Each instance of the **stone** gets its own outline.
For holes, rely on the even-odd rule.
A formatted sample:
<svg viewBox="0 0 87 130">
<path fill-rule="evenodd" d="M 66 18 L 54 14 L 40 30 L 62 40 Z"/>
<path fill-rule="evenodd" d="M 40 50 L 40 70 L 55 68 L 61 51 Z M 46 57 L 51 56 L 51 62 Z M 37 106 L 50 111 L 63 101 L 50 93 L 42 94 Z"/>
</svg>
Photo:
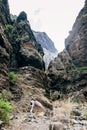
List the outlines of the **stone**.
<svg viewBox="0 0 87 130">
<path fill-rule="evenodd" d="M 63 124 L 59 122 L 55 122 L 57 123 L 51 123 L 49 126 L 49 130 L 64 130 Z"/>
<path fill-rule="evenodd" d="M 38 101 L 36 99 L 35 103 L 34 108 L 35 115 L 36 114 L 39 116 L 44 116 L 44 115 L 46 111 L 46 110 L 42 104 Z"/>
<path fill-rule="evenodd" d="M 49 109 L 52 110 L 53 110 L 53 105 L 52 104 L 47 98 L 43 97 L 39 98 L 41 97 L 37 97 L 36 100 L 40 102 L 42 104 L 43 104 L 44 107 Z"/>
<path fill-rule="evenodd" d="M 82 114 L 80 110 L 76 109 L 72 111 L 73 115 L 77 116 L 81 116 Z"/>
</svg>

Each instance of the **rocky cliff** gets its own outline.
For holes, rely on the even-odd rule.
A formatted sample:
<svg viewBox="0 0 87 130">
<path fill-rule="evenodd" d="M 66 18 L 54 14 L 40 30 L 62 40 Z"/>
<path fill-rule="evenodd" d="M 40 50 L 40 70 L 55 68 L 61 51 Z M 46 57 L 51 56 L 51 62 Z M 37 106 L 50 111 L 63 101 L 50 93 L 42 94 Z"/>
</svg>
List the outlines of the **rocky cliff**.
<svg viewBox="0 0 87 130">
<path fill-rule="evenodd" d="M 8 0 L 1 0 L 0 3 L 0 23 L 2 23 L 4 25 L 9 23 L 9 25 L 11 21 L 9 13 L 9 7 Z"/>
<path fill-rule="evenodd" d="M 33 32 L 38 43 L 41 44 L 42 47 L 44 52 L 44 59 L 46 66 L 47 68 L 48 66 L 50 61 L 52 60 L 57 56 L 58 52 L 54 45 L 54 43 L 48 36 L 45 32 L 37 32 L 33 31 Z"/>
<path fill-rule="evenodd" d="M 86 66 L 87 66 L 87 1 L 85 1 L 85 4 L 83 8 L 80 12 L 76 19 L 75 23 L 74 24 L 71 31 L 70 32 L 69 36 L 66 38 L 65 42 L 65 46 L 70 55 L 72 59 L 74 64 L 79 67 Z"/>
<path fill-rule="evenodd" d="M 57 57 L 53 60 L 55 61 L 51 61 L 48 68 L 48 76 L 50 77 L 51 81 L 50 88 L 52 92 L 53 99 L 56 98 L 60 98 L 60 95 L 67 95 L 67 93 L 70 97 L 70 93 L 76 97 L 76 96 L 83 100 L 87 99 L 87 0 L 86 0 L 83 8 L 78 15 L 74 24 L 72 30 L 69 35 L 67 39 L 66 37 L 65 44 L 65 49 L 63 52 L 59 53 Z M 55 91 L 56 89 L 56 93 Z"/>
<path fill-rule="evenodd" d="M 53 100 L 57 99 L 61 97 L 68 97 L 73 95 L 78 97 L 83 96 L 85 101 L 87 97 L 87 72 L 86 59 L 87 61 L 86 52 L 86 7 L 87 9 L 86 4 L 79 14 L 75 23 L 73 27 L 73 29 L 70 35 L 66 40 L 66 48 L 63 52 L 59 53 L 57 57 L 52 61 L 50 63 L 47 71 L 45 71 L 45 64 L 43 58 L 44 55 L 43 48 L 53 53 L 57 51 L 56 50 L 53 43 L 48 37 L 45 33 L 39 33 L 33 34 L 29 22 L 27 18 L 27 14 L 23 11 L 20 13 L 18 17 L 14 20 L 10 19 L 10 14 L 9 10 L 8 1 L 2 0 L 0 3 L 1 8 L 3 7 L 3 12 L 1 9 L 0 15 L 1 15 L 0 20 L 1 18 L 0 25 L 0 78 L 0 92 L 2 93 L 3 90 L 10 91 L 12 95 L 11 94 L 11 99 L 18 101 L 19 100 L 23 97 L 25 100 L 26 96 L 26 92 L 27 94 L 27 100 L 29 97 L 36 96 L 47 96 Z M 17 73 L 16 79 L 14 73 Z M 9 79 L 9 76 L 13 76 L 11 77 Z M 11 73 L 12 75 L 9 74 Z M 76 94 L 79 93 L 78 95 Z"/>
<path fill-rule="evenodd" d="M 10 19 L 9 13 L 8 2 L 5 0 L 1 1 L 0 2 L 0 91 L 1 93 L 4 88 L 7 89 L 9 88 L 8 75 L 8 70 L 10 63 L 11 46 L 7 37 L 5 33 L 5 24 L 9 24 L 11 20 Z"/>
<path fill-rule="evenodd" d="M 49 89 L 52 100 L 56 100 L 61 98 L 72 97 L 82 99 L 80 100 L 85 101 L 87 100 L 86 95 L 87 97 L 87 68 L 81 67 L 83 68 L 77 68 L 73 63 L 72 59 L 69 54 L 67 50 L 62 51 L 64 52 L 59 53 L 57 57 L 52 61 L 50 62 L 47 73 L 48 73 L 48 77 L 49 77 L 51 81 L 50 83 L 50 87 Z"/>
<path fill-rule="evenodd" d="M 13 54 L 15 55 L 13 55 L 12 59 L 14 60 L 16 61 L 14 62 L 17 62 L 18 67 L 20 67 L 30 65 L 35 67 L 38 68 L 42 69 L 44 67 L 44 63 L 42 58 L 44 54 L 43 51 L 43 50 L 40 44 L 38 43 L 37 42 L 34 36 L 29 23 L 27 19 L 27 14 L 25 12 L 21 12 L 14 23 L 13 22 L 12 38 L 11 43 L 13 47 L 13 52 L 14 52 Z M 14 65 L 15 64 L 11 65 L 14 66 Z M 14 59 L 14 58 L 13 57 L 14 57 L 16 58 Z"/>
<path fill-rule="evenodd" d="M 11 93 L 10 97 L 8 96 L 6 97 L 17 101 L 20 100 L 23 95 L 26 96 L 26 93 L 25 94 L 24 92 L 24 88 L 26 85 L 26 89 L 28 91 L 28 95 L 30 98 L 30 94 L 33 95 L 38 95 L 39 97 L 39 93 L 43 92 L 42 96 L 43 95 L 46 94 L 48 83 L 44 83 L 44 79 L 46 82 L 47 77 L 44 71 L 45 69 L 45 64 L 43 60 L 43 57 L 44 53 L 42 48 L 40 44 L 37 42 L 35 37 L 32 31 L 28 20 L 27 19 L 27 14 L 23 11 L 20 13 L 18 17 L 14 20 L 11 19 L 10 16 L 8 0 L 4 0 L 0 1 L 0 17 L 1 15 L 0 20 L 0 95 L 2 95 L 3 91 L 7 93 L 5 94 L 4 95 L 4 96 L 10 92 Z M 41 92 L 37 92 L 39 91 L 39 88 L 41 88 Z M 17 79 L 13 78 L 15 77 L 16 74 Z M 36 88 L 36 92 L 34 93 L 35 88 Z M 25 75 L 22 73 L 26 73 Z M 24 82 L 21 81 L 23 80 Z M 38 86 L 38 90 L 37 88 Z"/>
<path fill-rule="evenodd" d="M 57 53 L 57 49 L 55 47 L 53 42 L 48 36 L 45 32 L 37 32 L 33 31 L 34 35 L 35 35 L 36 39 L 41 45 L 42 47 L 50 51 L 51 52 L 55 53 L 56 51 Z"/>
<path fill-rule="evenodd" d="M 36 39 L 32 31 L 28 20 L 27 19 L 27 15 L 23 10 L 15 19 L 11 19 L 9 9 L 8 0 L 1 0 L 0 3 L 0 99 L 8 99 L 12 104 L 14 108 L 12 112 L 11 124 L 4 128 L 8 130 L 27 129 L 25 130 L 32 129 L 50 129 L 48 130 L 55 129 L 70 129 L 68 130 L 75 129 L 87 129 L 87 102 L 85 106 L 85 101 L 87 101 L 87 53 L 86 48 L 87 50 L 86 41 L 87 43 L 86 32 L 86 18 L 87 0 L 85 2 L 85 7 L 82 9 L 77 18 L 72 31 L 70 35 L 66 40 L 66 49 L 63 50 L 63 52 L 59 53 L 57 57 L 49 63 L 48 69 L 45 70 L 45 64 L 43 60 L 44 53 L 42 47 L 47 50 L 53 53 L 57 50 L 54 47 L 52 41 L 50 44 L 50 40 L 45 33 L 39 34 L 38 33 L 40 42 Z M 4 115 L 3 109 L 5 104 L 6 111 L 8 111 L 9 104 L 4 103 L 2 108 L 0 103 L 0 129 L 4 129 L 2 123 L 1 118 L 1 114 Z M 29 103 L 31 98 L 33 98 L 37 104 L 35 104 L 34 111 L 36 113 L 29 114 L 30 107 Z M 60 100 L 60 102 L 53 102 L 53 105 L 51 102 L 58 99 L 64 99 L 64 103 Z M 75 104 L 71 104 L 71 101 L 81 103 L 80 105 Z M 41 47 L 42 42 L 45 44 Z M 66 99 L 70 99 L 67 103 Z M 49 98 L 51 101 L 50 103 Z"/>
</svg>

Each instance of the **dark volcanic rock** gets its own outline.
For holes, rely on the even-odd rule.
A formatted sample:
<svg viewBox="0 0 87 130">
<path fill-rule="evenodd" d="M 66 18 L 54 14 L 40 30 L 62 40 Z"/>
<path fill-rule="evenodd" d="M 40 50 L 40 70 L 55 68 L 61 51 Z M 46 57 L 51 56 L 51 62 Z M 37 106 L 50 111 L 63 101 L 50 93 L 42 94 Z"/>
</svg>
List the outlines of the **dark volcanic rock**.
<svg viewBox="0 0 87 130">
<path fill-rule="evenodd" d="M 37 42 L 34 36 L 28 21 L 27 18 L 27 16 L 25 12 L 21 12 L 17 18 L 17 22 L 14 24 L 13 35 L 12 33 L 13 41 L 12 39 L 11 43 L 13 47 L 13 54 L 11 58 L 12 60 L 11 65 L 13 69 L 14 65 L 17 69 L 17 67 L 28 66 L 28 65 L 33 66 L 37 68 L 41 69 L 45 68 L 45 66 L 42 58 L 44 54 L 43 51 L 43 50 L 40 44 L 38 43 Z"/>
<path fill-rule="evenodd" d="M 19 22 L 23 20 L 24 21 L 25 20 L 26 22 L 27 18 L 27 14 L 23 11 L 22 11 L 17 18 L 17 22 Z"/>
<path fill-rule="evenodd" d="M 77 98 L 79 98 L 83 101 L 87 100 L 86 98 L 86 94 L 83 92 L 87 92 L 86 88 L 87 86 L 87 68 L 79 68 L 75 67 L 75 66 L 72 61 L 72 60 L 69 55 L 69 54 L 65 49 L 63 52 L 59 53 L 57 58 L 54 59 L 54 61 L 51 61 L 48 68 L 48 75 L 51 80 L 50 89 L 48 90 L 52 93 L 50 94 L 52 99 L 55 100 L 61 97 L 73 95 L 74 96 Z"/>
<path fill-rule="evenodd" d="M 80 12 L 73 26 L 72 30 L 69 35 L 67 39 L 66 37 L 65 44 L 66 48 L 70 55 L 74 64 L 77 66 L 81 67 L 83 66 L 87 66 L 87 6 L 85 1 L 85 5 L 84 7 Z"/>
<path fill-rule="evenodd" d="M 70 89 L 70 85 L 69 88 L 67 87 L 70 83 L 71 85 L 71 82 L 73 78 L 73 71 L 75 68 L 75 66 L 74 66 L 70 57 L 67 51 L 65 50 L 57 55 L 59 56 L 55 58 L 54 61 L 51 61 L 48 68 L 48 76 L 50 77 L 51 81 L 50 87 L 51 87 L 50 89 L 55 92 L 55 90 L 59 92 L 57 93 L 60 93 L 65 94 L 69 92 L 71 88 Z"/>
<path fill-rule="evenodd" d="M 48 91 L 49 93 L 48 88 L 49 90 L 49 79 L 46 74 L 47 73 L 43 73 L 45 72 L 41 70 L 30 66 L 25 66 L 27 67 L 22 67 L 20 68 L 19 73 L 22 77 L 23 80 L 20 82 L 20 86 L 24 89 L 23 92 L 24 94 L 26 90 L 26 94 L 27 92 L 29 96 L 29 93 L 31 93 L 31 95 L 35 95 L 35 96 L 40 98 L 40 94 L 43 93 L 42 95 L 44 95 L 48 94 L 48 97 L 49 95 Z"/>
<path fill-rule="evenodd" d="M 6 34 L 5 36 L 4 30 L 5 24 L 9 24 L 11 22 L 9 12 L 8 0 L 4 0 L 0 1 L 0 92 L 2 92 L 2 89 L 7 89 L 9 88 L 8 75 L 8 71 L 10 70 L 8 70 L 10 63 L 11 46 L 8 40 Z"/>
<path fill-rule="evenodd" d="M 0 3 L 0 23 L 2 23 L 2 25 L 9 24 L 10 24 L 11 21 L 9 13 L 9 9 L 8 0 L 1 0 Z"/>
<path fill-rule="evenodd" d="M 27 66 L 32 66 L 36 68 L 44 70 L 45 68 L 44 69 L 45 66 L 42 58 L 38 52 L 33 46 L 34 45 L 27 43 L 29 44 L 26 43 L 22 45 L 21 46 L 19 54 L 19 57 L 18 62 L 19 60 L 19 65 L 20 67 Z"/>
<path fill-rule="evenodd" d="M 10 64 L 10 55 L 11 49 L 10 51 L 11 47 L 10 43 L 9 43 L 7 38 L 3 31 L 3 29 L 1 25 L 0 27 L 0 92 L 1 92 L 3 88 L 8 89 L 8 84 L 9 86 L 8 79 L 8 68 Z"/>
</svg>

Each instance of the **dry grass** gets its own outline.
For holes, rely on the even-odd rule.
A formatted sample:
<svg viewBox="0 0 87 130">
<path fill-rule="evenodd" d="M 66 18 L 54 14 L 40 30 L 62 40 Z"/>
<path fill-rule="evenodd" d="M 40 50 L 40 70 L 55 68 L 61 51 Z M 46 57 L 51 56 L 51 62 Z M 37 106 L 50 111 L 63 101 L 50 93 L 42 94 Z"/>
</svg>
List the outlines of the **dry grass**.
<svg viewBox="0 0 87 130">
<path fill-rule="evenodd" d="M 76 104 L 72 102 L 71 101 L 70 97 L 69 99 L 60 101 L 56 101 L 53 103 L 54 109 L 55 107 L 54 114 L 56 113 L 57 114 L 66 114 L 70 115 L 70 113 L 71 113 L 73 108 Z"/>
</svg>

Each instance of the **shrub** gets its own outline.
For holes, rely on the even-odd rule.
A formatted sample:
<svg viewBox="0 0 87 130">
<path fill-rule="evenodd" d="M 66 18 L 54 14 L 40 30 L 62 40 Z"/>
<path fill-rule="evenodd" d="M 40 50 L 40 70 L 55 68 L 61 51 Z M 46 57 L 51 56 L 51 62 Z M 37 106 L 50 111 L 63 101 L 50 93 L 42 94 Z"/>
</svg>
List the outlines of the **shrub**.
<svg viewBox="0 0 87 130">
<path fill-rule="evenodd" d="M 13 27 L 12 25 L 8 24 L 5 26 L 7 31 L 10 33 L 12 33 Z"/>
<path fill-rule="evenodd" d="M 76 98 L 72 100 L 72 102 L 80 104 L 81 103 L 81 99 L 77 98 Z"/>
<path fill-rule="evenodd" d="M 1 120 L 5 123 L 9 121 L 9 115 L 12 109 L 12 106 L 9 101 L 8 101 L 4 99 L 0 99 L 0 120 Z"/>
<path fill-rule="evenodd" d="M 15 72 L 10 72 L 9 75 L 9 80 L 10 84 L 13 84 L 11 85 L 15 84 L 15 83 L 18 78 L 18 74 L 13 73 Z"/>
<path fill-rule="evenodd" d="M 5 26 L 5 32 L 8 34 L 10 42 L 11 42 L 15 41 L 13 39 L 13 29 L 14 27 L 12 25 L 8 24 L 6 25 Z"/>
</svg>

